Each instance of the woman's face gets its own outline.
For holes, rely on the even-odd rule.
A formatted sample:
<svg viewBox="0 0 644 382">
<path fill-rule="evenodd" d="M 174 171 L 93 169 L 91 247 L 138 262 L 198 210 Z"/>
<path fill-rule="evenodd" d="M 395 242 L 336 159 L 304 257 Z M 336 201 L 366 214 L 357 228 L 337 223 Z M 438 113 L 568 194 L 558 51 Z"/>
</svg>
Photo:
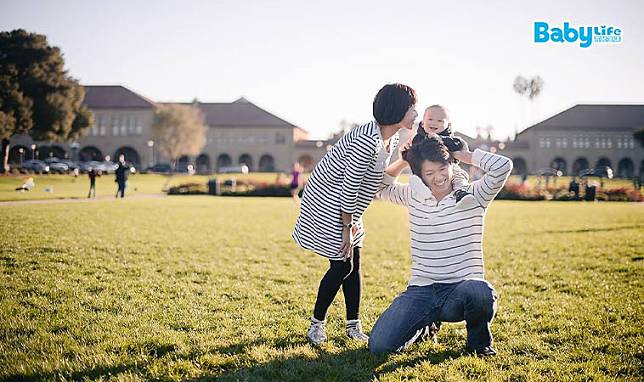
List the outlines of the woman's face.
<svg viewBox="0 0 644 382">
<path fill-rule="evenodd" d="M 415 121 L 418 116 L 418 114 L 416 110 L 415 109 L 415 105 L 412 105 L 406 113 L 402 120 L 401 119 L 400 125 L 402 125 L 402 128 L 407 128 L 405 129 L 411 130 Z"/>
</svg>

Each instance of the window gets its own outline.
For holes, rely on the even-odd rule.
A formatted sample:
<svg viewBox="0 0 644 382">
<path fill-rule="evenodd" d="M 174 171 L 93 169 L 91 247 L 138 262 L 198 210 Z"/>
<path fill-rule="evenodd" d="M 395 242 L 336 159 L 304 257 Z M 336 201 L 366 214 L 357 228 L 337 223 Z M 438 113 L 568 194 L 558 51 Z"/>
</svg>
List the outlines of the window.
<svg viewBox="0 0 644 382">
<path fill-rule="evenodd" d="M 106 136 L 106 127 L 105 125 L 101 125 L 99 128 L 99 132 L 100 136 Z"/>
<path fill-rule="evenodd" d="M 112 119 L 112 135 L 117 136 L 119 135 L 119 129 L 120 121 L 118 116 L 113 116 Z"/>
<path fill-rule="evenodd" d="M 98 134 L 98 127 L 94 126 L 91 129 L 91 135 L 93 136 L 97 136 Z"/>
<path fill-rule="evenodd" d="M 584 141 L 584 147 L 586 148 L 590 148 L 590 138 L 586 137 Z"/>
<path fill-rule="evenodd" d="M 284 134 L 282 133 L 276 133 L 275 142 L 277 144 L 282 144 L 286 143 L 286 138 Z"/>
<path fill-rule="evenodd" d="M 612 147 L 612 138 L 607 138 L 607 148 L 611 149 Z"/>
<path fill-rule="evenodd" d="M 562 146 L 564 149 L 567 148 L 568 144 L 567 142 L 567 138 L 562 138 Z"/>
<path fill-rule="evenodd" d="M 539 138 L 539 146 L 540 148 L 544 148 L 545 146 L 545 142 L 543 138 Z"/>
</svg>

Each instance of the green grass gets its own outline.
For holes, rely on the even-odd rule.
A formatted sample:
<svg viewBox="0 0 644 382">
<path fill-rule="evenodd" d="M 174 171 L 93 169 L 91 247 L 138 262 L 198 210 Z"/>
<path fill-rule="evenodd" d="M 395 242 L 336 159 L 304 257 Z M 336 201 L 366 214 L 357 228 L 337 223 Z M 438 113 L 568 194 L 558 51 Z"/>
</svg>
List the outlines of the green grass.
<svg viewBox="0 0 644 382">
<path fill-rule="evenodd" d="M 221 198 L 193 196 L 86 203 L 0 206 L 0 380 L 63 379 L 169 380 L 192 379 L 249 380 L 414 380 L 545 380 L 641 380 L 644 373 L 644 208 L 643 204 L 609 203 L 494 202 L 487 216 L 485 243 L 487 277 L 500 293 L 498 316 L 492 325 L 498 357 L 482 359 L 464 355 L 464 324 L 444 324 L 439 335 L 439 344 L 423 343 L 400 355 L 371 356 L 364 345 L 343 338 L 343 300 L 340 292 L 329 313 L 329 343 L 315 349 L 304 341 L 319 279 L 328 267 L 326 260 L 296 248 L 289 236 L 297 211 L 289 198 Z M 364 287 L 361 315 L 368 332 L 379 315 L 406 285 L 410 267 L 406 210 L 376 201 L 366 214 L 367 236 L 363 257 Z"/>
<path fill-rule="evenodd" d="M 89 178 L 84 174 L 76 178 L 70 175 L 36 175 L 0 176 L 0 201 L 59 199 L 73 198 L 78 199 L 86 198 L 89 190 Z M 210 177 L 198 175 L 190 176 L 181 174 L 172 176 L 153 174 L 137 174 L 129 177 L 126 196 L 145 194 L 160 194 L 165 186 L 194 182 L 206 183 Z M 96 196 L 114 196 L 117 188 L 114 175 L 110 174 L 97 178 Z M 250 174 L 218 174 L 212 175 L 222 179 L 252 179 L 260 181 L 274 182 L 277 177 L 277 173 L 252 173 Z M 23 184 L 25 179 L 33 176 L 36 186 L 34 190 L 27 192 L 18 192 L 14 190 Z M 46 192 L 46 188 L 53 189 L 53 192 Z"/>
</svg>

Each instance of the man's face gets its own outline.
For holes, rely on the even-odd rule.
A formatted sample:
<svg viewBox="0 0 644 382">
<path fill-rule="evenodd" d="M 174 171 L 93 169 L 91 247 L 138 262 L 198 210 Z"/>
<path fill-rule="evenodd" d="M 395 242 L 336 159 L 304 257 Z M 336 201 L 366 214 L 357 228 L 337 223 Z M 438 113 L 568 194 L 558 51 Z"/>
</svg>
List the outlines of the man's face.
<svg viewBox="0 0 644 382">
<path fill-rule="evenodd" d="M 438 162 L 423 161 L 421 168 L 422 181 L 427 185 L 434 194 L 443 194 L 451 192 L 452 190 L 453 164 L 449 163 L 449 164 Z"/>
<path fill-rule="evenodd" d="M 446 129 L 449 125 L 449 117 L 445 110 L 441 107 L 430 107 L 425 110 L 423 118 L 423 126 L 426 132 L 436 134 L 440 133 Z"/>
</svg>

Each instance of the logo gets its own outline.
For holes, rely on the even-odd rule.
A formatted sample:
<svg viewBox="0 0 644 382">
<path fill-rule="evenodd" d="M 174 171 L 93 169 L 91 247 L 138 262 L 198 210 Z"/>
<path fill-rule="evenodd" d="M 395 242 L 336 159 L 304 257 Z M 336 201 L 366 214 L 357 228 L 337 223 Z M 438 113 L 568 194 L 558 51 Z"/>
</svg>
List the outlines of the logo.
<svg viewBox="0 0 644 382">
<path fill-rule="evenodd" d="M 546 22 L 538 21 L 534 23 L 534 43 L 541 43 L 553 42 L 562 43 L 574 43 L 579 42 L 580 48 L 588 48 L 594 43 L 621 43 L 623 33 L 622 29 L 614 26 L 603 25 L 597 26 L 587 26 L 571 27 L 570 22 L 564 22 L 562 27 L 552 27 Z"/>
</svg>

